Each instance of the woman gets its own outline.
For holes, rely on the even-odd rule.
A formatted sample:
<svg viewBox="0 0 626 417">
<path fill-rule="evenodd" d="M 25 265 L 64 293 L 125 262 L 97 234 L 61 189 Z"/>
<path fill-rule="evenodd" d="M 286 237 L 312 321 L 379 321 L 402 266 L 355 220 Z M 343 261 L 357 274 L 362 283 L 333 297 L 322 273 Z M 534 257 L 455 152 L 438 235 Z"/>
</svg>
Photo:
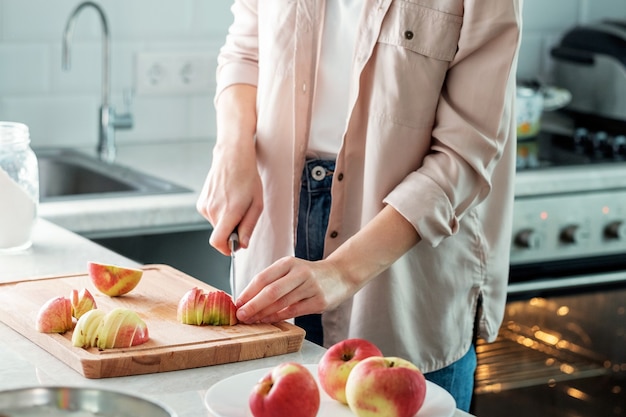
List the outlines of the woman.
<svg viewBox="0 0 626 417">
<path fill-rule="evenodd" d="M 294 317 L 319 344 L 317 314 L 322 313 L 323 344 L 329 346 L 348 337 L 361 337 L 376 343 L 386 355 L 402 356 L 414 362 L 430 379 L 452 392 L 460 409 L 469 409 L 476 358 L 472 345 L 475 333 L 493 341 L 501 322 L 506 293 L 516 148 L 513 110 L 517 54 L 520 38 L 521 12 L 519 0 L 344 0 L 324 1 L 270 0 L 236 0 L 231 8 L 235 18 L 218 59 L 216 106 L 218 130 L 212 165 L 198 202 L 198 209 L 214 226 L 210 244 L 229 255 L 228 236 L 237 228 L 242 249 L 237 255 L 238 318 L 245 322 L 273 322 Z"/>
</svg>

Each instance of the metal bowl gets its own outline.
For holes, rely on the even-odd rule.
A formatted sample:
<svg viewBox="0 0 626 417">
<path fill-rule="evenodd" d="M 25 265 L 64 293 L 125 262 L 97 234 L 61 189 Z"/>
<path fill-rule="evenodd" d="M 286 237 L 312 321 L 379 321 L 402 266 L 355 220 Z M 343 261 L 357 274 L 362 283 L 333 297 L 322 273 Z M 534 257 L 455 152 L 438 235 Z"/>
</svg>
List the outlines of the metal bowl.
<svg viewBox="0 0 626 417">
<path fill-rule="evenodd" d="M 34 387 L 4 391 L 0 391 L 0 417 L 63 417 L 67 416 L 80 417 L 140 417 L 144 416 L 157 417 L 177 417 L 174 411 L 154 402 L 134 396 L 118 392 L 92 388 L 50 387 Z"/>
</svg>

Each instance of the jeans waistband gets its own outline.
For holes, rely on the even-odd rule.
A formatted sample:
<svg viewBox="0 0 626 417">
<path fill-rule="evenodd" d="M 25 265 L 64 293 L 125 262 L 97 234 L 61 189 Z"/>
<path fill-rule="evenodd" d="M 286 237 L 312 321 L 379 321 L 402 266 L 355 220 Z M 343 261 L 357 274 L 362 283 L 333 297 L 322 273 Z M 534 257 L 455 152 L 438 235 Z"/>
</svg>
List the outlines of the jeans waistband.
<svg viewBox="0 0 626 417">
<path fill-rule="evenodd" d="M 308 159 L 305 164 L 302 176 L 302 187 L 307 187 L 310 191 L 315 190 L 329 189 L 332 184 L 332 178 L 335 168 L 335 160 Z"/>
</svg>

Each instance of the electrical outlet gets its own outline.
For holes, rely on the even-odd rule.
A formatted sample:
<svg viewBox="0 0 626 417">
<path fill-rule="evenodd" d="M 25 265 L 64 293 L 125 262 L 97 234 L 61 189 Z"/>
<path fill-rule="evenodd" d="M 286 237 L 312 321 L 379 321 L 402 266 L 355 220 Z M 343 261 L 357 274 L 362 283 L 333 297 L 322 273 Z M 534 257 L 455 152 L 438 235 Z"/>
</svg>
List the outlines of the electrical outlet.
<svg viewBox="0 0 626 417">
<path fill-rule="evenodd" d="M 210 93 L 214 91 L 215 79 L 215 56 L 208 53 L 182 53 L 140 52 L 136 57 L 135 73 L 136 91 L 137 95 L 189 95 Z"/>
</svg>

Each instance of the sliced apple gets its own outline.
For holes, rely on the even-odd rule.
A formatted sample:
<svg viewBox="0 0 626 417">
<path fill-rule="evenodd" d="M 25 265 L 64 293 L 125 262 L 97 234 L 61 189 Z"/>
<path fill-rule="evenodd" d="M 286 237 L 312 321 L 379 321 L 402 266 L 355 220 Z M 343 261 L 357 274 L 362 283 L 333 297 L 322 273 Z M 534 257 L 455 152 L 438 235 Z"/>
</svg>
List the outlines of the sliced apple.
<svg viewBox="0 0 626 417">
<path fill-rule="evenodd" d="M 65 297 L 56 297 L 49 300 L 40 307 L 36 319 L 36 330 L 43 333 L 64 333 L 69 330 L 71 330 L 74 325 L 72 318 L 72 307 L 69 298 Z"/>
<path fill-rule="evenodd" d="M 207 296 L 202 323 L 206 324 L 211 325 L 215 324 L 219 322 L 219 310 L 216 304 L 218 296 L 217 298 L 218 292 L 210 292 Z"/>
<path fill-rule="evenodd" d="M 82 315 L 91 310 L 97 308 L 95 300 L 92 294 L 85 288 L 79 291 L 74 288 L 71 292 L 71 297 L 72 315 L 78 320 Z"/>
<path fill-rule="evenodd" d="M 105 315 L 102 320 L 98 330 L 98 336 L 97 347 L 100 349 L 129 347 L 145 343 L 149 338 L 148 329 L 145 323 L 135 311 L 123 308 L 116 308 Z"/>
<path fill-rule="evenodd" d="M 233 325 L 237 323 L 236 312 L 236 307 L 230 295 L 221 290 L 205 292 L 195 286 L 182 296 L 178 304 L 177 313 L 177 320 L 184 324 L 199 325 Z"/>
<path fill-rule="evenodd" d="M 72 339 L 73 346 L 86 348 L 91 347 L 96 347 L 102 350 L 112 348 L 123 348 L 135 346 L 144 343 L 149 340 L 149 332 L 146 324 L 135 311 L 121 307 L 114 309 L 107 313 L 97 309 L 89 311 L 82 316 L 77 322 Z"/>
<path fill-rule="evenodd" d="M 134 289 L 140 281 L 144 270 L 94 262 L 89 262 L 88 267 L 89 275 L 94 286 L 101 292 L 112 297 L 124 295 Z"/>
<path fill-rule="evenodd" d="M 198 324 L 197 317 L 196 313 L 197 309 L 198 298 L 202 293 L 200 289 L 196 287 L 194 287 L 183 295 L 179 301 L 177 308 L 177 320 L 185 324 Z"/>
<path fill-rule="evenodd" d="M 96 346 L 97 344 L 98 329 L 102 320 L 106 314 L 106 313 L 98 309 L 95 309 L 88 311 L 79 318 L 72 335 L 72 344 L 73 346 L 86 348 Z"/>
</svg>

